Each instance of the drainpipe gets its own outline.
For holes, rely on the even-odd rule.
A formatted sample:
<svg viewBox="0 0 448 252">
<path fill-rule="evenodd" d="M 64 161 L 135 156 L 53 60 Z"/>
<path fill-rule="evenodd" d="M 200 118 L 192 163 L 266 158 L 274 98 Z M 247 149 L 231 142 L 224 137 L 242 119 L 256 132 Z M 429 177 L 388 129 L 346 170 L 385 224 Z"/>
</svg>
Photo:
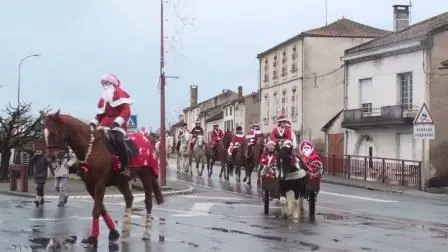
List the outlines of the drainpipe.
<svg viewBox="0 0 448 252">
<path fill-rule="evenodd" d="M 301 53 L 301 57 L 302 65 L 301 63 L 302 73 L 302 78 L 301 89 L 301 139 L 303 139 L 304 135 L 303 121 L 304 115 L 303 117 L 304 109 L 304 100 L 303 102 L 304 96 L 304 79 L 305 81 L 304 74 L 304 46 L 305 38 L 302 38 Z"/>
<path fill-rule="evenodd" d="M 348 87 L 349 73 L 348 69 L 349 65 L 347 62 L 344 62 L 344 76 L 343 81 L 344 89 L 343 87 L 344 93 L 344 110 L 348 109 L 347 108 L 348 104 Z M 349 130 L 345 129 L 344 140 L 344 154 L 349 154 L 348 151 L 348 131 Z M 343 118 L 344 116 L 344 111 L 343 112 Z"/>
</svg>

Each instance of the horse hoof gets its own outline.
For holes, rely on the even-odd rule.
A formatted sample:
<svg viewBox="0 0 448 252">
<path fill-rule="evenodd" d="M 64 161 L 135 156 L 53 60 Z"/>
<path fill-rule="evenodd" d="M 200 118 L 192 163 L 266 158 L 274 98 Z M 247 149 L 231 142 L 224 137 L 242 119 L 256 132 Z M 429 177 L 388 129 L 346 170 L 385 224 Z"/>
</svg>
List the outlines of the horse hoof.
<svg viewBox="0 0 448 252">
<path fill-rule="evenodd" d="M 247 181 L 247 177 L 246 176 L 243 180 L 243 182 L 246 182 Z"/>
<path fill-rule="evenodd" d="M 96 237 L 90 236 L 87 238 L 82 240 L 81 242 L 89 247 L 97 248 L 98 242 L 98 238 Z"/>
<path fill-rule="evenodd" d="M 119 239 L 120 235 L 118 231 L 116 230 L 110 230 L 109 235 L 109 241 L 115 241 Z"/>
</svg>

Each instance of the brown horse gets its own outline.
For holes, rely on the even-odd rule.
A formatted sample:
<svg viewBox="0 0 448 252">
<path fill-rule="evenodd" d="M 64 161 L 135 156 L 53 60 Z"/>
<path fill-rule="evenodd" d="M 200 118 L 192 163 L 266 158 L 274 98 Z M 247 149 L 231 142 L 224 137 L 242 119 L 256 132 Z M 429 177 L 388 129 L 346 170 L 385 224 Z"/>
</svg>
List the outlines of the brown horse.
<svg viewBox="0 0 448 252">
<path fill-rule="evenodd" d="M 232 154 L 231 161 L 231 165 L 235 167 L 236 182 L 240 182 L 241 174 L 241 167 L 242 167 L 246 168 L 248 164 L 248 144 L 246 140 L 245 142 L 238 146 L 237 149 L 234 149 Z"/>
<path fill-rule="evenodd" d="M 259 166 L 260 162 L 260 159 L 265 147 L 264 138 L 263 136 L 256 136 L 255 139 L 255 143 L 252 145 L 248 147 L 248 152 L 247 165 L 245 168 L 245 176 L 243 180 L 243 182 L 247 182 L 248 185 L 251 185 L 251 176 L 255 167 Z"/>
<path fill-rule="evenodd" d="M 224 172 L 224 178 L 229 181 L 229 175 L 227 163 L 228 157 L 227 149 L 229 146 L 232 140 L 233 134 L 231 131 L 227 131 L 224 136 L 222 140 L 218 144 L 217 142 L 216 151 L 214 151 L 212 147 L 212 143 L 207 144 L 206 151 L 206 158 L 208 174 L 208 178 L 212 176 L 213 168 L 213 166 L 216 161 L 220 161 L 221 163 L 221 168 L 219 176 L 221 179 Z"/>
<path fill-rule="evenodd" d="M 115 227 L 114 222 L 107 212 L 103 202 L 106 187 L 113 186 L 117 187 L 124 197 L 126 206 L 125 211 L 122 230 L 122 239 L 127 239 L 130 235 L 130 225 L 131 209 L 133 201 L 133 196 L 129 186 L 129 181 L 131 178 L 119 174 L 119 162 L 116 155 L 112 154 L 107 132 L 99 131 L 77 119 L 68 115 L 60 114 L 58 110 L 55 114 L 49 114 L 44 116 L 44 133 L 47 146 L 47 156 L 54 157 L 56 151 L 66 145 L 70 146 L 75 153 L 79 160 L 81 160 L 79 174 L 83 181 L 88 192 L 94 200 L 94 204 L 92 212 L 92 227 L 91 234 L 87 239 L 83 239 L 82 242 L 90 246 L 97 247 L 99 232 L 99 217 L 102 216 L 106 223 L 110 231 L 109 236 L 109 240 L 113 241 L 117 240 L 120 236 Z M 155 197 L 158 204 L 163 203 L 163 197 L 157 179 L 157 161 L 154 157 L 154 151 L 153 147 L 149 142 L 141 133 L 136 133 L 130 140 L 126 140 L 128 147 L 132 146 L 141 151 L 134 152 L 130 159 L 130 166 L 131 176 L 141 178 L 145 192 L 145 202 L 147 211 L 145 225 L 145 230 L 142 239 L 146 240 L 151 238 L 152 221 L 151 219 L 152 203 L 152 192 L 154 191 Z"/>
</svg>

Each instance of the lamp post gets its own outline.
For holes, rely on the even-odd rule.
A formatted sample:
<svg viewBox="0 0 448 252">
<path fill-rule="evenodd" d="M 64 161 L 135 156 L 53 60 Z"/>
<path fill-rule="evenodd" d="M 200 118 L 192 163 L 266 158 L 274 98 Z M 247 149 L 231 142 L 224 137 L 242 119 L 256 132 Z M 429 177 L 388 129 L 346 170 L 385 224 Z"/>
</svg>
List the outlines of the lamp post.
<svg viewBox="0 0 448 252">
<path fill-rule="evenodd" d="M 28 59 L 33 57 L 37 57 L 41 55 L 39 54 L 32 54 L 27 56 L 26 56 L 22 58 L 19 62 L 18 67 L 18 78 L 17 95 L 17 103 L 18 107 L 20 103 L 20 98 L 21 80 L 21 68 L 24 61 Z"/>
</svg>

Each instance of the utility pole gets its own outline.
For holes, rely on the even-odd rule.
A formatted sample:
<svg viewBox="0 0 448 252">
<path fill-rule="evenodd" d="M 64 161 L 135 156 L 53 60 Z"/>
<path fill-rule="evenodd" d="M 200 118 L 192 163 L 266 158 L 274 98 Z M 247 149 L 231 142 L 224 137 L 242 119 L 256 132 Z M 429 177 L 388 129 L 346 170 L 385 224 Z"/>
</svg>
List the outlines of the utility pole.
<svg viewBox="0 0 448 252">
<path fill-rule="evenodd" d="M 163 13 L 164 9 L 163 0 L 161 0 L 160 21 L 161 26 L 160 29 L 160 151 L 159 149 L 160 155 L 160 182 L 161 186 L 165 186 L 166 184 L 167 157 L 166 150 L 166 143 L 165 106 L 165 84 L 166 78 L 165 80 L 164 63 L 164 17 Z"/>
</svg>

